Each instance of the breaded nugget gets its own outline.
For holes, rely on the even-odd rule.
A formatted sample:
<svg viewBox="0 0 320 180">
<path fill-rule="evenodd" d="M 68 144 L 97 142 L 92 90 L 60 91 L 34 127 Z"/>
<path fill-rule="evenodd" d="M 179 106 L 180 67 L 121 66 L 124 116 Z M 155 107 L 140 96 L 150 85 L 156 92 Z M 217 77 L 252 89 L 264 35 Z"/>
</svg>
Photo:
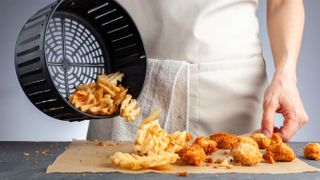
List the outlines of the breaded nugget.
<svg viewBox="0 0 320 180">
<path fill-rule="evenodd" d="M 253 166 L 260 162 L 262 159 L 262 155 L 257 147 L 251 144 L 250 144 L 239 142 L 232 148 L 230 152 L 235 162 L 240 164 L 244 166 Z"/>
<path fill-rule="evenodd" d="M 260 149 L 265 149 L 270 145 L 271 141 L 271 139 L 266 136 L 262 133 L 255 133 L 253 134 L 249 137 L 253 138 L 258 145 Z"/>
<path fill-rule="evenodd" d="M 295 155 L 294 151 L 290 148 L 290 146 L 284 143 L 283 142 L 279 134 L 273 134 L 272 136 L 270 145 L 267 147 L 266 152 L 263 156 L 267 163 L 272 163 L 276 161 L 280 161 L 289 162 L 293 161 L 295 159 Z"/>
<path fill-rule="evenodd" d="M 217 151 L 217 143 L 213 140 L 209 139 L 211 138 L 203 137 L 199 137 L 197 138 L 196 138 L 193 144 L 196 144 L 200 146 L 204 149 L 205 153 L 209 155 L 210 154 L 211 154 L 216 151 Z"/>
<path fill-rule="evenodd" d="M 217 147 L 221 149 L 231 149 L 238 141 L 238 137 L 235 135 L 224 132 L 218 132 L 210 136 L 210 139 L 215 140 L 213 141 L 217 142 Z"/>
<path fill-rule="evenodd" d="M 318 143 L 308 143 L 304 148 L 304 155 L 307 159 L 320 160 L 320 144 Z"/>
<path fill-rule="evenodd" d="M 237 142 L 242 143 L 250 144 L 256 147 L 257 148 L 259 148 L 258 144 L 255 142 L 253 138 L 249 137 L 239 137 L 239 141 Z"/>
<path fill-rule="evenodd" d="M 179 154 L 182 160 L 183 160 L 189 164 L 197 166 L 199 166 L 203 160 L 204 161 L 206 159 L 206 155 L 204 149 L 200 146 L 198 144 L 194 144 L 190 146 L 188 146 L 188 145 L 183 148 L 179 151 Z"/>
</svg>

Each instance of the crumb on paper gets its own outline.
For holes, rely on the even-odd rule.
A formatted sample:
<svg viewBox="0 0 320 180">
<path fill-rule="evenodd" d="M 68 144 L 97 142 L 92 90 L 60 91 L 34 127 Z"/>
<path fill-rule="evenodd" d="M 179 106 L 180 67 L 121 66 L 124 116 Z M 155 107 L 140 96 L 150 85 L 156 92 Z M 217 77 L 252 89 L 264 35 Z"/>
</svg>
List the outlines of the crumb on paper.
<svg viewBox="0 0 320 180">
<path fill-rule="evenodd" d="M 226 169 L 232 169 L 234 167 L 232 165 L 228 164 L 227 166 L 226 164 Z"/>
<path fill-rule="evenodd" d="M 214 169 L 218 169 L 220 167 L 218 165 L 214 165 L 213 167 Z"/>
<path fill-rule="evenodd" d="M 216 159 L 215 162 L 216 163 L 220 164 L 221 162 L 222 164 L 222 160 L 220 159 Z"/>
<path fill-rule="evenodd" d="M 207 163 L 213 163 L 213 159 L 211 157 L 207 157 L 205 161 Z"/>
<path fill-rule="evenodd" d="M 178 173 L 177 172 L 178 176 L 182 177 L 186 177 L 188 174 L 186 171 L 184 172 L 179 172 Z"/>
<path fill-rule="evenodd" d="M 110 147 L 115 147 L 117 145 L 110 143 L 107 145 Z"/>
<path fill-rule="evenodd" d="M 103 142 L 99 142 L 98 141 L 97 146 L 106 147 L 106 146 Z"/>
<path fill-rule="evenodd" d="M 224 159 L 220 164 L 221 167 L 227 167 L 229 164 L 228 159 Z"/>
</svg>

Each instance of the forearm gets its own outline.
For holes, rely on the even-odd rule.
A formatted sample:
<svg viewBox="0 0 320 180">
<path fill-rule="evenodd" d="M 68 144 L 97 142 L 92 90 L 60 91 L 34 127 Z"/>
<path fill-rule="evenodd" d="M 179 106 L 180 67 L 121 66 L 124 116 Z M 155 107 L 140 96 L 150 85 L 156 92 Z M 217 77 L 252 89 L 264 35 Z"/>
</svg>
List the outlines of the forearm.
<svg viewBox="0 0 320 180">
<path fill-rule="evenodd" d="M 303 0 L 268 0 L 267 9 L 267 16 L 268 30 L 271 47 L 275 66 L 275 72 L 274 79 L 284 78 L 289 79 L 296 81 L 296 67 L 300 50 L 303 33 L 304 25 L 304 21 L 305 17 L 304 10 Z"/>
</svg>

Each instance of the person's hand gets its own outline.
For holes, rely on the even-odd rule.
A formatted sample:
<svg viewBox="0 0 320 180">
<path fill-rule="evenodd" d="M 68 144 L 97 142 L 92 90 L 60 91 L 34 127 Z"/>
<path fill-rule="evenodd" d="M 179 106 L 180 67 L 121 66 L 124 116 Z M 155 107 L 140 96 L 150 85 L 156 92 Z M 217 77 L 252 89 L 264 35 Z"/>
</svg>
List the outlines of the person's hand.
<svg viewBox="0 0 320 180">
<path fill-rule="evenodd" d="M 283 141 L 288 141 L 297 131 L 300 128 L 308 121 L 308 117 L 306 113 L 300 97 L 295 78 L 290 77 L 278 76 L 276 74 L 274 78 L 266 90 L 264 97 L 263 109 L 262 126 L 261 130 L 266 136 L 270 137 L 273 132 L 279 132 L 282 137 Z M 282 114 L 284 119 L 283 124 L 280 128 L 274 128 L 274 116 L 276 112 Z"/>
</svg>

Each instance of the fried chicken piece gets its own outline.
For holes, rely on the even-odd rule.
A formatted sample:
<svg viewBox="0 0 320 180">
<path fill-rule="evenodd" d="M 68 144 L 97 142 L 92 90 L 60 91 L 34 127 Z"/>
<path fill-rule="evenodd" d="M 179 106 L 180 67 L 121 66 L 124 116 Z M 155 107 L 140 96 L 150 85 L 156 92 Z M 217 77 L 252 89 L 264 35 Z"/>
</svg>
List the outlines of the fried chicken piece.
<svg viewBox="0 0 320 180">
<path fill-rule="evenodd" d="M 307 159 L 320 160 L 320 144 L 318 143 L 308 143 L 304 148 L 304 155 Z"/>
<path fill-rule="evenodd" d="M 188 146 L 188 145 L 183 148 L 179 151 L 179 154 L 182 160 L 183 160 L 189 164 L 197 166 L 200 166 L 201 162 L 205 160 L 206 159 L 206 155 L 204 149 L 200 146 L 198 144 L 194 144 L 190 146 Z"/>
<path fill-rule="evenodd" d="M 237 142 L 242 143 L 244 143 L 252 145 L 259 149 L 259 147 L 257 143 L 255 142 L 253 138 L 249 137 L 239 137 L 239 141 Z"/>
<path fill-rule="evenodd" d="M 255 133 L 250 136 L 250 137 L 254 139 L 254 140 L 258 145 L 260 149 L 265 149 L 270 145 L 271 141 L 271 139 L 266 136 L 262 133 Z"/>
<path fill-rule="evenodd" d="M 253 166 L 259 163 L 262 159 L 262 155 L 257 147 L 251 144 L 240 142 L 239 142 L 231 149 L 230 153 L 236 163 L 237 163 L 244 166 Z"/>
<path fill-rule="evenodd" d="M 267 147 L 266 152 L 263 156 L 263 157 L 267 163 L 271 163 L 271 164 L 276 161 L 290 162 L 294 160 L 295 159 L 295 155 L 294 151 L 290 148 L 290 146 L 284 143 L 283 142 L 279 134 L 278 135 L 277 133 L 272 135 L 271 142 L 269 146 Z"/>
<path fill-rule="evenodd" d="M 210 139 L 215 140 L 213 141 L 217 142 L 217 147 L 221 149 L 230 149 L 237 143 L 239 139 L 236 135 L 227 133 L 225 132 L 218 132 L 210 136 Z"/>
<path fill-rule="evenodd" d="M 263 158 L 266 162 L 270 164 L 274 164 L 275 163 L 275 159 L 274 161 L 273 156 L 271 152 L 265 152 L 267 153 L 263 154 Z"/>
<path fill-rule="evenodd" d="M 209 155 L 216 151 L 217 151 L 217 143 L 215 141 L 210 139 L 211 138 L 203 137 L 200 137 L 196 138 L 193 144 L 196 144 L 202 147 L 207 155 Z"/>
</svg>

